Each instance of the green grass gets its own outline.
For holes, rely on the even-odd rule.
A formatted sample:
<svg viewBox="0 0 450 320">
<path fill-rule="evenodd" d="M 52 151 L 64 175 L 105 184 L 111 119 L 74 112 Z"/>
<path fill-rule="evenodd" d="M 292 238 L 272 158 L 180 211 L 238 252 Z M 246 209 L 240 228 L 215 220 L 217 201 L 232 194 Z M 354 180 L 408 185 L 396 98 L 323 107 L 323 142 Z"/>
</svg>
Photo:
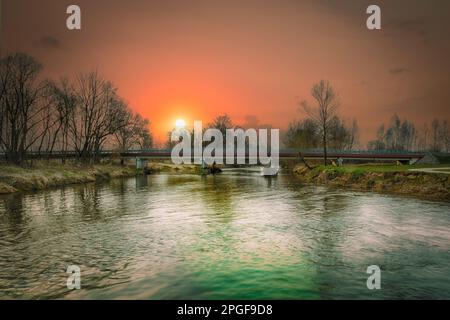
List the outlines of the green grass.
<svg viewBox="0 0 450 320">
<path fill-rule="evenodd" d="M 307 183 L 328 184 L 334 187 L 338 187 L 353 188 L 357 190 L 372 190 L 377 192 L 403 194 L 423 197 L 433 199 L 446 200 L 450 200 L 450 175 L 444 173 L 440 174 L 424 172 L 420 173 L 408 170 L 415 169 L 423 169 L 430 168 L 444 170 L 450 172 L 450 169 L 442 169 L 449 165 L 407 165 L 373 164 L 351 164 L 344 165 L 340 167 L 319 165 L 312 170 L 300 165 L 294 169 L 294 174 Z"/>
<path fill-rule="evenodd" d="M 322 171 L 332 172 L 347 173 L 352 173 L 356 177 L 364 174 L 365 173 L 370 173 L 377 172 L 375 173 L 392 172 L 403 172 L 407 171 L 411 169 L 432 168 L 439 168 L 449 166 L 444 164 L 434 165 L 428 165 L 424 164 L 420 165 L 403 165 L 381 164 L 367 164 L 355 165 L 352 164 L 348 165 L 344 165 L 340 167 L 330 166 L 331 165 L 326 166 L 320 165 L 313 170 Z"/>
</svg>

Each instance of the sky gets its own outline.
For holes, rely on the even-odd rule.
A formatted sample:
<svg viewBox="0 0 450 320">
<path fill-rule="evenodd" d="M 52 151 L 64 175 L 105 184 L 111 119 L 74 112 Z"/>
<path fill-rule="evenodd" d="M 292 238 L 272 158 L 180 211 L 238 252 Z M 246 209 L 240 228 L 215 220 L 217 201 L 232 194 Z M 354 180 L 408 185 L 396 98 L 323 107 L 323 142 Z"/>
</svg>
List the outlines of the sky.
<svg viewBox="0 0 450 320">
<path fill-rule="evenodd" d="M 162 142 L 174 126 L 176 119 L 183 119 L 190 125 L 195 120 L 210 121 L 217 115 L 226 113 L 239 125 L 271 124 L 275 128 L 285 129 L 290 122 L 306 116 L 299 107 L 299 101 L 310 98 L 310 88 L 321 79 L 329 80 L 340 96 L 339 115 L 346 120 L 358 119 L 362 144 L 375 137 L 376 128 L 383 122 L 388 122 L 393 114 L 410 119 L 420 125 L 435 118 L 450 119 L 450 0 L 409 0 L 371 1 L 360 0 L 166 0 L 162 1 L 142 0 L 2 0 L 2 54 L 24 52 L 32 55 L 44 65 L 43 76 L 57 79 L 63 76 L 74 78 L 77 74 L 97 70 L 105 78 L 112 81 L 133 110 L 148 118 L 156 141 Z M 366 8 L 371 4 L 380 5 L 382 14 L 382 30 L 368 30 L 366 26 Z M 75 3 L 81 7 L 81 30 L 67 30 L 66 25 L 66 7 Z"/>
</svg>

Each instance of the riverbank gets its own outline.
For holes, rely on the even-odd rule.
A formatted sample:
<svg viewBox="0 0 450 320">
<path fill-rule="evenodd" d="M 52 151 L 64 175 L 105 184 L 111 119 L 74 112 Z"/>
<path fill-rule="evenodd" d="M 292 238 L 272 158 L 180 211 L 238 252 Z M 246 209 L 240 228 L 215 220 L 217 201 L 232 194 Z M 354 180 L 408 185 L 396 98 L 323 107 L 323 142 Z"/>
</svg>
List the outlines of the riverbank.
<svg viewBox="0 0 450 320">
<path fill-rule="evenodd" d="M 32 191 L 74 184 L 94 182 L 101 180 L 108 180 L 114 178 L 129 177 L 142 174 L 142 170 L 136 170 L 134 166 L 124 166 L 109 164 L 102 164 L 89 166 L 85 165 L 69 163 L 65 165 L 57 163 L 39 163 L 30 168 L 26 168 L 10 165 L 0 165 L 0 194 L 4 194 L 22 191 Z"/>
<path fill-rule="evenodd" d="M 339 167 L 329 166 L 318 166 L 311 170 L 302 165 L 298 165 L 293 170 L 295 176 L 303 182 L 308 183 L 322 184 L 337 187 L 344 187 L 358 190 L 416 196 L 429 199 L 450 201 L 450 174 L 446 174 L 441 172 L 423 171 L 414 171 L 410 170 L 421 168 L 417 166 L 367 165 L 351 165 Z"/>
<path fill-rule="evenodd" d="M 188 164 L 176 165 L 176 164 L 161 162 L 149 162 L 146 166 L 147 171 L 150 173 L 186 173 L 191 174 L 200 173 L 200 168 L 198 165 Z"/>
</svg>

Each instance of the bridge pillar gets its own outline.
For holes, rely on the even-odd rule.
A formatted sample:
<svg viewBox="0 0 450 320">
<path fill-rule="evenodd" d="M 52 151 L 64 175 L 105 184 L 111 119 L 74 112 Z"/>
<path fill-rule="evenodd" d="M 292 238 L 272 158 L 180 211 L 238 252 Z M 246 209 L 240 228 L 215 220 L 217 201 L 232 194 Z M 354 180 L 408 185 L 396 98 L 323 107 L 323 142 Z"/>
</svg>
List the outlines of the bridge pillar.
<svg viewBox="0 0 450 320">
<path fill-rule="evenodd" d="M 419 159 L 417 158 L 412 158 L 409 160 L 409 164 L 412 165 L 416 163 L 416 161 L 417 163 Z"/>
<path fill-rule="evenodd" d="M 337 164 L 338 166 L 342 166 L 343 164 L 344 159 L 342 157 L 338 157 L 340 158 L 337 158 Z"/>
<path fill-rule="evenodd" d="M 147 163 L 147 160 L 139 158 L 136 158 L 136 169 L 144 169 Z"/>
</svg>

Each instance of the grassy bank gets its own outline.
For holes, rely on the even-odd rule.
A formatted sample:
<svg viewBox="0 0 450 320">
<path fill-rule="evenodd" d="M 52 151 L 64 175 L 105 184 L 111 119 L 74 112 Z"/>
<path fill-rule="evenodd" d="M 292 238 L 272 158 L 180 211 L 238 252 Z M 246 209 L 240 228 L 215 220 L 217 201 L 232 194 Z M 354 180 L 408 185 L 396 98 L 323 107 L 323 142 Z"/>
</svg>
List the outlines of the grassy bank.
<svg viewBox="0 0 450 320">
<path fill-rule="evenodd" d="M 198 165 L 186 164 L 181 165 L 177 165 L 170 163 L 163 163 L 149 162 L 146 167 L 149 171 L 151 173 L 158 173 L 162 172 L 175 173 L 187 173 L 191 174 L 198 173 L 200 168 Z"/>
<path fill-rule="evenodd" d="M 401 166 L 385 165 L 351 165 L 339 167 L 329 166 L 318 166 L 311 170 L 301 165 L 294 167 L 294 174 L 301 180 L 307 183 L 325 184 L 330 186 L 351 188 L 352 189 L 408 195 L 416 196 L 425 198 L 450 201 L 450 175 L 441 173 L 409 171 L 411 169 L 429 168 L 432 166 L 411 166 L 405 165 Z M 432 168 L 439 168 L 439 166 L 435 166 Z"/>
<path fill-rule="evenodd" d="M 85 183 L 114 178 L 133 176 L 143 173 L 138 171 L 132 166 L 123 166 L 108 164 L 103 164 L 90 166 L 70 163 L 65 165 L 54 163 L 39 163 L 30 168 L 25 168 L 9 165 L 0 165 L 0 194 L 10 193 L 20 191 L 26 191 L 39 190 L 48 188 L 68 185 L 72 184 Z"/>
</svg>

